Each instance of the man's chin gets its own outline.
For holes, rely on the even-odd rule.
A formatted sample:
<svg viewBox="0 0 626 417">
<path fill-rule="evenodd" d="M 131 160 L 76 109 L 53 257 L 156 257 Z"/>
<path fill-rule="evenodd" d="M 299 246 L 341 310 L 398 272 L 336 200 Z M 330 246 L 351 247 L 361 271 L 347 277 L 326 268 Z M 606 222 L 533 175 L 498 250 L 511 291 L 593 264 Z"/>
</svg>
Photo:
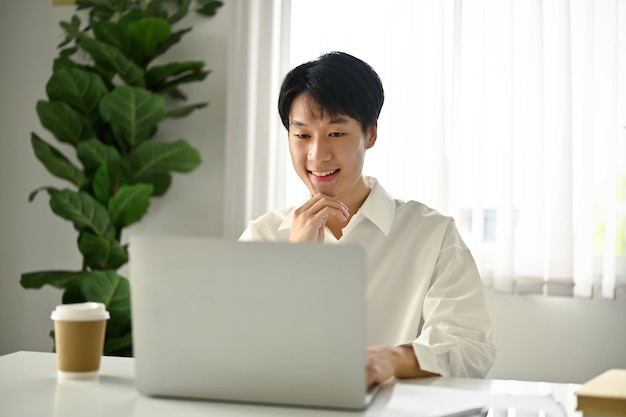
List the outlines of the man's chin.
<svg viewBox="0 0 626 417">
<path fill-rule="evenodd" d="M 318 186 L 316 187 L 311 185 L 308 188 L 312 196 L 320 193 L 331 197 L 335 197 L 336 192 L 335 194 L 334 190 L 329 187 L 323 187 Z"/>
</svg>

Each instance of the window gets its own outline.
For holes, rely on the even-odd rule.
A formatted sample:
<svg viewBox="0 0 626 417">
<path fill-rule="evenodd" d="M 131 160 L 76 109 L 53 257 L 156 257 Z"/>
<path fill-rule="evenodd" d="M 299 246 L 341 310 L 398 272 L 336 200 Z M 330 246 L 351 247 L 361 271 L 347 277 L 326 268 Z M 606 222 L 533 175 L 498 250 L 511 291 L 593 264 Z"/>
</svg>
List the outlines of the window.
<svg viewBox="0 0 626 417">
<path fill-rule="evenodd" d="M 613 297 L 616 281 L 626 284 L 623 260 L 626 255 L 626 191 L 626 6 L 620 2 L 580 1 L 561 2 L 445 1 L 395 1 L 392 8 L 373 1 L 291 1 L 290 68 L 330 50 L 342 50 L 366 60 L 379 72 L 387 93 L 379 126 L 379 140 L 367 157 L 365 172 L 375 176 L 397 197 L 420 200 L 454 217 L 484 274 L 505 290 L 533 285 L 534 291 L 552 292 L 546 282 L 570 283 L 554 293 L 576 292 L 589 297 L 597 280 L 603 283 L 605 297 Z M 287 168 L 289 202 L 294 204 L 304 196 L 294 191 L 303 187 Z"/>
<path fill-rule="evenodd" d="M 280 16 L 282 32 L 274 33 L 272 54 L 250 54 L 256 58 L 267 55 L 282 57 L 282 64 L 272 67 L 283 76 L 289 68 L 332 50 L 346 51 L 370 63 L 381 76 L 387 96 L 379 122 L 379 139 L 366 158 L 365 175 L 374 175 L 395 198 L 418 200 L 454 217 L 482 272 L 485 282 L 496 290 L 612 298 L 626 295 L 626 128 L 626 3 L 618 1 L 576 0 L 549 1 L 455 0 L 430 1 L 396 0 L 391 4 L 370 0 L 290 0 L 273 0 L 273 17 Z M 285 134 L 274 110 L 270 117 L 279 128 L 270 129 L 273 147 L 263 158 L 277 161 L 260 182 L 270 184 L 261 202 L 258 187 L 262 164 L 249 166 L 257 182 L 248 188 L 252 207 L 246 215 L 246 221 L 269 208 L 297 204 L 306 197 L 306 190 L 291 168 L 284 142 Z M 265 137 L 265 131 L 255 131 L 254 140 Z M 274 96 L 266 104 L 275 110 Z"/>
</svg>

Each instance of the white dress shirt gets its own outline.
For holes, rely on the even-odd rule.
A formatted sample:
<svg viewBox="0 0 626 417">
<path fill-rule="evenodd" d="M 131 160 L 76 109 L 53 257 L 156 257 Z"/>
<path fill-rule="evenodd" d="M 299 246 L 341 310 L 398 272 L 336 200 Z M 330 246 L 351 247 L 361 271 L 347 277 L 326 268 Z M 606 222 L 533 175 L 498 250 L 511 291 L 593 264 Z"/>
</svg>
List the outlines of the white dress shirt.
<svg viewBox="0 0 626 417">
<path fill-rule="evenodd" d="M 391 346 L 411 342 L 421 369 L 445 376 L 484 378 L 495 360 L 496 348 L 492 341 L 491 323 L 484 296 L 482 282 L 473 257 L 459 235 L 453 220 L 418 202 L 393 200 L 375 179 L 367 177 L 371 192 L 357 213 L 353 215 L 339 240 L 327 229 L 324 238 L 325 244 L 358 244 L 366 247 L 368 278 L 367 294 L 369 345 L 380 344 Z M 245 241 L 288 241 L 294 208 L 272 211 L 251 222 L 239 239 Z"/>
</svg>

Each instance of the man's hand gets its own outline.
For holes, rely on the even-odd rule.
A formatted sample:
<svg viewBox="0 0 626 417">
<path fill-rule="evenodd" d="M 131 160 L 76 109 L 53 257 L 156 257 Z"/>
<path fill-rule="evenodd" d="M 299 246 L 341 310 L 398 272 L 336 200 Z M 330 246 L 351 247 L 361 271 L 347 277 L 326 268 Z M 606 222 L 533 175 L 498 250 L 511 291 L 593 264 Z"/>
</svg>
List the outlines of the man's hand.
<svg viewBox="0 0 626 417">
<path fill-rule="evenodd" d="M 436 376 L 437 374 L 421 370 L 411 344 L 406 344 L 392 347 L 377 345 L 369 347 L 367 351 L 367 387 L 384 382 L 393 377 L 400 378 L 410 378 Z"/>
<path fill-rule="evenodd" d="M 366 365 L 367 373 L 367 388 L 373 385 L 382 383 L 395 376 L 395 370 L 390 347 L 377 345 L 369 347 L 367 351 L 367 361 Z"/>
<path fill-rule="evenodd" d="M 323 242 L 324 238 L 324 229 L 328 220 L 332 216 L 336 216 L 338 220 L 344 222 L 348 220 L 350 215 L 346 206 L 340 201 L 325 194 L 319 193 L 313 196 L 305 203 L 294 211 L 290 238 L 290 242 L 299 242 L 308 241 Z"/>
</svg>

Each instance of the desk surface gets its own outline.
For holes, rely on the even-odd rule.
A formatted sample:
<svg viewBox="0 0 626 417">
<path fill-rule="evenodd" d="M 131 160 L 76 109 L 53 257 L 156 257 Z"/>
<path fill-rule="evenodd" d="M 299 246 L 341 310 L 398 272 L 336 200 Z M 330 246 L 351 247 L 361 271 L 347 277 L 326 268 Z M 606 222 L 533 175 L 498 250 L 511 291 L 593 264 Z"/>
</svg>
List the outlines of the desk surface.
<svg viewBox="0 0 626 417">
<path fill-rule="evenodd" d="M 222 416 L 226 417 L 261 416 L 290 416 L 299 417 L 322 416 L 337 417 L 341 416 L 368 417 L 393 415 L 386 407 L 393 389 L 393 383 L 386 384 L 366 412 L 346 412 L 296 408 L 219 403 L 215 402 L 160 399 L 146 397 L 138 393 L 134 386 L 134 364 L 132 358 L 103 357 L 99 378 L 93 381 L 57 381 L 55 355 L 51 353 L 27 352 L 17 352 L 0 357 L 0 417 L 43 416 L 67 417 L 78 416 L 120 417 L 131 416 Z M 535 395 L 551 394 L 562 403 L 570 417 L 576 417 L 574 392 L 580 385 L 524 381 L 451 378 L 425 378 L 401 381 L 410 384 L 463 389 L 496 394 Z"/>
</svg>

